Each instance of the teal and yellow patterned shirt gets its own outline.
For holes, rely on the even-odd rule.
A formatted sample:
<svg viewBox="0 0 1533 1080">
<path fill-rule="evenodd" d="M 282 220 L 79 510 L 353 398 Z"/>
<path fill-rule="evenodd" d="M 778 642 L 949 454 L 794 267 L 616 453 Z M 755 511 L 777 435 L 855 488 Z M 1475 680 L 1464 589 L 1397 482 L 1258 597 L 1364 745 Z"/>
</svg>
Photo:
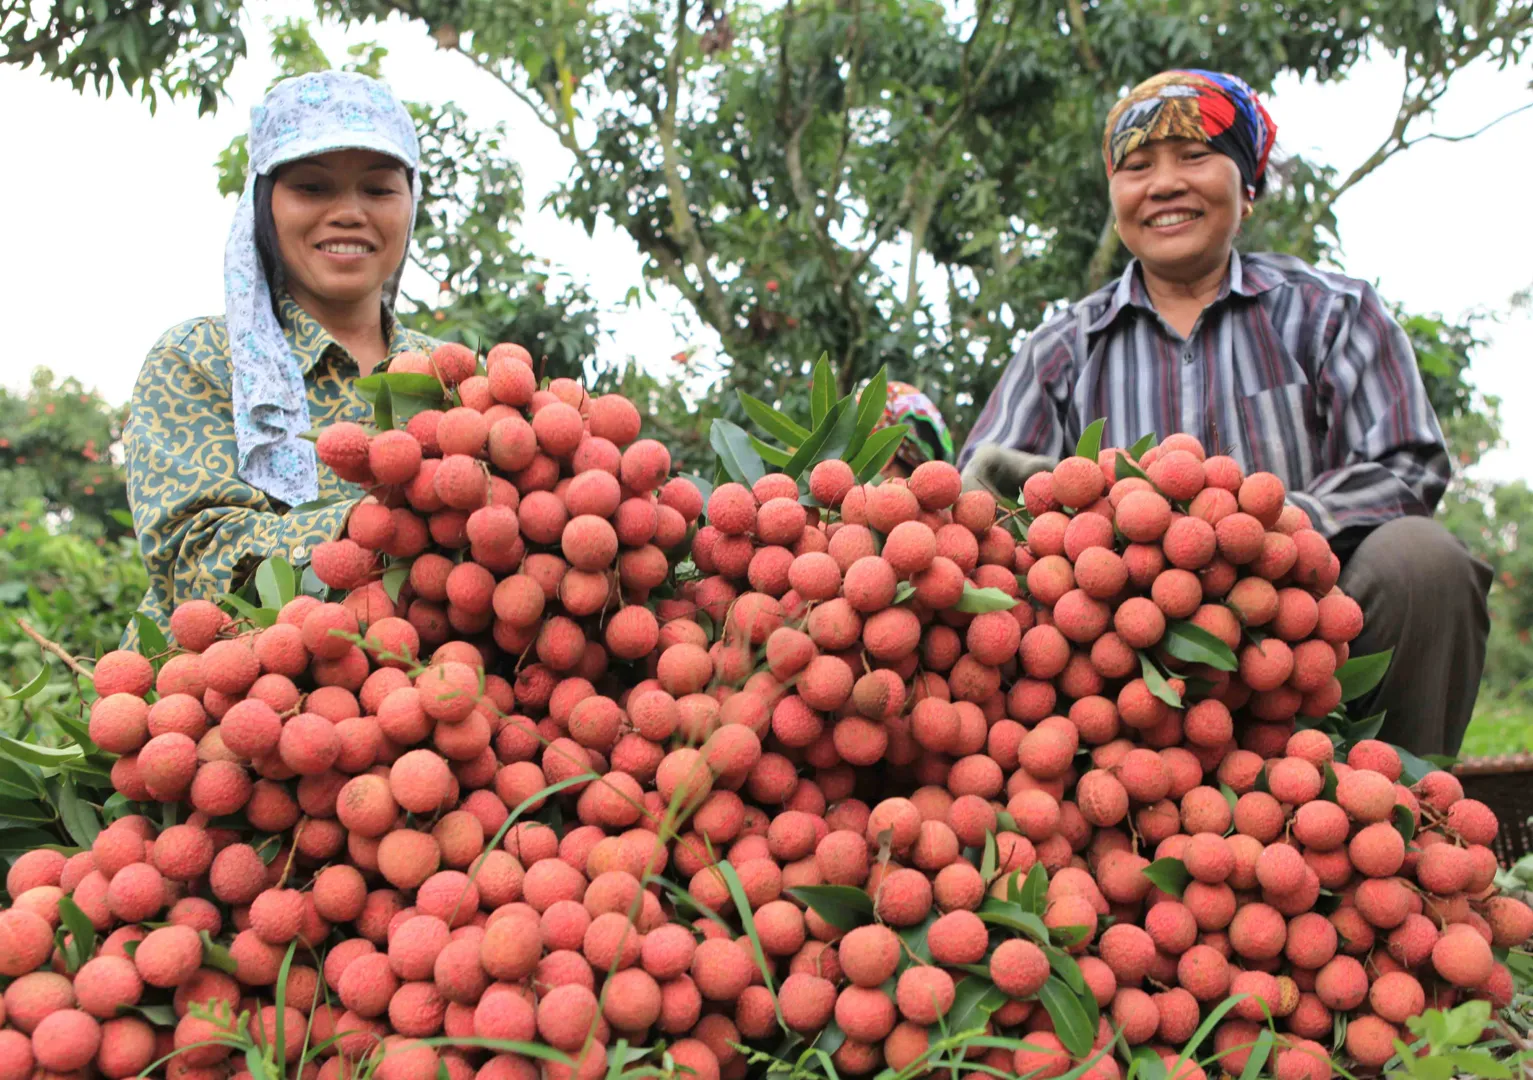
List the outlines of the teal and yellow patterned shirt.
<svg viewBox="0 0 1533 1080">
<path fill-rule="evenodd" d="M 150 584 L 139 610 L 167 633 L 170 611 L 185 599 L 212 599 L 237 587 L 262 559 L 281 555 L 296 564 L 306 561 L 314 545 L 339 535 L 361 490 L 321 466 L 318 497 L 343 501 L 314 510 L 292 510 L 239 478 L 231 397 L 232 364 L 223 317 L 192 319 L 168 331 L 150 352 L 134 389 L 125 436 L 130 506 Z M 371 407 L 353 388 L 360 369 L 347 351 L 291 298 L 282 297 L 279 308 L 282 327 L 305 378 L 313 429 L 344 421 L 371 423 Z M 408 350 L 429 352 L 436 343 L 424 335 L 401 326 L 385 312 L 389 357 Z M 137 627 L 129 626 L 124 638 L 125 648 L 136 643 Z"/>
</svg>

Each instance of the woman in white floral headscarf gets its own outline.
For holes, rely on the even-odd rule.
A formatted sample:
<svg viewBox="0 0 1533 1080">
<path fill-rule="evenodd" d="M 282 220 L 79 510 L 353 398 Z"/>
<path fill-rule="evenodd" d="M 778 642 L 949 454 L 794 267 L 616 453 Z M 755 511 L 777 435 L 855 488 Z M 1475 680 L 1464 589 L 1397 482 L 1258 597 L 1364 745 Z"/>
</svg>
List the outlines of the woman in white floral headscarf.
<svg viewBox="0 0 1533 1080">
<path fill-rule="evenodd" d="M 397 325 L 392 312 L 419 198 L 419 145 L 411 115 L 384 84 L 360 74 L 326 71 L 282 81 L 252 110 L 247 180 L 224 253 L 225 314 L 183 322 L 163 336 L 150 353 L 135 388 L 126 435 L 130 503 L 151 582 L 141 611 L 165 629 L 172 607 L 190 598 L 216 598 L 262 559 L 275 555 L 302 562 L 316 543 L 338 536 L 360 491 L 317 466 L 313 445 L 302 437 L 311 429 L 342 421 L 366 422 L 370 414 L 353 383 L 403 351 L 430 351 L 431 340 Z M 343 500 L 314 510 L 302 504 L 336 496 Z"/>
</svg>

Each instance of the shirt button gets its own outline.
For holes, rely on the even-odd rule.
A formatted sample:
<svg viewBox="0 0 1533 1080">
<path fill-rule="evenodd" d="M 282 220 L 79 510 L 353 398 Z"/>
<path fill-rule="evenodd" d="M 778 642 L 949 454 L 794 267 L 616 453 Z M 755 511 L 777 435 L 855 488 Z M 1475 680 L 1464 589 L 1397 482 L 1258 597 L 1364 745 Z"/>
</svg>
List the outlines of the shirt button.
<svg viewBox="0 0 1533 1080">
<path fill-rule="evenodd" d="M 302 544 L 295 546 L 292 553 L 294 558 L 300 560 L 304 558 L 307 552 L 307 548 Z"/>
<path fill-rule="evenodd" d="M 1185 363 L 1192 363 L 1194 359 L 1193 352 L 1189 350 L 1184 353 L 1182 358 Z"/>
</svg>

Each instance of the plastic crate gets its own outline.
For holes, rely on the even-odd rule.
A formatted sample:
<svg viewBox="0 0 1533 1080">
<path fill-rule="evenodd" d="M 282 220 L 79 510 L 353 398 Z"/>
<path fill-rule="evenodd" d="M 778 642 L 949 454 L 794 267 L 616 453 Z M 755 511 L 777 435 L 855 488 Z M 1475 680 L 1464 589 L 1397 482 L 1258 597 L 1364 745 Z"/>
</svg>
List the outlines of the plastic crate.
<svg viewBox="0 0 1533 1080">
<path fill-rule="evenodd" d="M 1496 814 L 1500 827 L 1492 846 L 1500 863 L 1508 867 L 1533 851 L 1533 752 L 1472 759 L 1461 760 L 1452 770 L 1460 780 L 1466 796 L 1484 802 Z"/>
</svg>

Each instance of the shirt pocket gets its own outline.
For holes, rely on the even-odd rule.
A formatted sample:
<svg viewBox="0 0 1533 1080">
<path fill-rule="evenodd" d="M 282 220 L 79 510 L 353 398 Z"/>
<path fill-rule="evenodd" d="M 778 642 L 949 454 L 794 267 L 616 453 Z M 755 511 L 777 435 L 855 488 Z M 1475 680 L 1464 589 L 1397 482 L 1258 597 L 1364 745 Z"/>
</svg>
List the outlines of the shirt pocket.
<svg viewBox="0 0 1533 1080">
<path fill-rule="evenodd" d="M 1248 472 L 1265 471 L 1277 475 L 1289 490 L 1303 490 L 1314 479 L 1320 438 L 1320 424 L 1316 408 L 1315 387 L 1307 382 L 1293 382 L 1241 397 L 1238 404 L 1242 426 L 1241 447 L 1244 452 L 1242 464 Z"/>
</svg>

